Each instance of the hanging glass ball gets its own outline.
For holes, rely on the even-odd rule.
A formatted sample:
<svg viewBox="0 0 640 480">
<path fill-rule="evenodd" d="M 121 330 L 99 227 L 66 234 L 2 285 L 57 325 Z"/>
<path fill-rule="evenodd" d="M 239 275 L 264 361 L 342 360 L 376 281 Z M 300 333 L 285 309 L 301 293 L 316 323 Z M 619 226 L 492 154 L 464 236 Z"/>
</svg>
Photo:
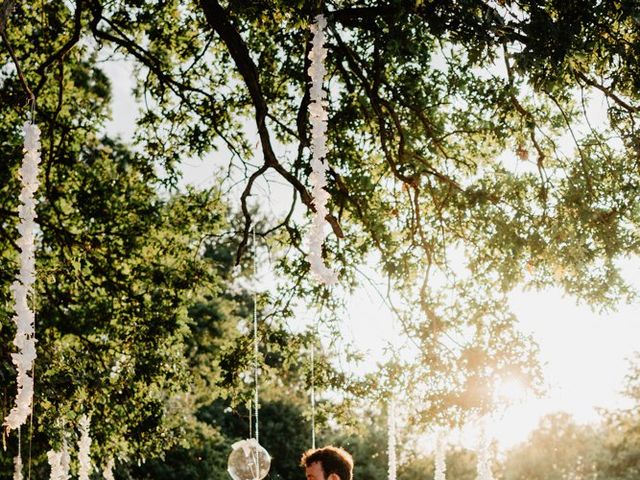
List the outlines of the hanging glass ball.
<svg viewBox="0 0 640 480">
<path fill-rule="evenodd" d="M 271 462 L 271 458 L 267 451 L 259 444 L 257 440 L 252 438 L 234 443 L 232 446 L 232 450 L 228 460 L 228 472 L 234 480 L 261 480 L 266 477 L 269 471 Z"/>
</svg>

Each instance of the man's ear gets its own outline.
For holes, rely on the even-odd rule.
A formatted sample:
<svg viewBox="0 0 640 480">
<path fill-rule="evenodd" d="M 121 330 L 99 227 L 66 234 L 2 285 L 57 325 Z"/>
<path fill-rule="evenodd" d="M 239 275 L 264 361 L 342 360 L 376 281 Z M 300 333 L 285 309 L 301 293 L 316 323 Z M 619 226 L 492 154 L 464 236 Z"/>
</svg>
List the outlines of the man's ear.
<svg viewBox="0 0 640 480">
<path fill-rule="evenodd" d="M 333 473 L 328 476 L 327 480 L 341 480 L 339 476 L 337 474 Z"/>
</svg>

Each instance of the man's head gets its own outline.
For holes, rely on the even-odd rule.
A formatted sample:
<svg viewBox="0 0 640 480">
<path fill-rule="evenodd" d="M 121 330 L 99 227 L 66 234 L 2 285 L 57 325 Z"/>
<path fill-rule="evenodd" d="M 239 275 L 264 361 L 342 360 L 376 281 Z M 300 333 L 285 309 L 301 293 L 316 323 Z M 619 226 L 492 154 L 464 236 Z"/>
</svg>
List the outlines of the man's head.
<svg viewBox="0 0 640 480">
<path fill-rule="evenodd" d="M 306 451 L 302 456 L 301 461 L 301 465 L 305 470 L 306 480 L 352 480 L 353 460 L 350 454 L 341 448 L 330 446 Z"/>
</svg>

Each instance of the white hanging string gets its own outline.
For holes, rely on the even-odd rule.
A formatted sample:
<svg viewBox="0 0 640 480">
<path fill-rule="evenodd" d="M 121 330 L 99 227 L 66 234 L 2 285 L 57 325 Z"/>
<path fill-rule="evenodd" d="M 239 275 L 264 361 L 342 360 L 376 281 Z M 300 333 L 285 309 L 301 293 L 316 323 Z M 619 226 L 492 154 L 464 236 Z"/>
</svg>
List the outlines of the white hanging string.
<svg viewBox="0 0 640 480">
<path fill-rule="evenodd" d="M 329 213 L 326 206 L 330 194 L 323 188 L 327 186 L 326 175 L 327 166 L 325 160 L 327 152 L 327 145 L 326 133 L 328 116 L 325 107 L 326 92 L 322 89 L 323 81 L 326 71 L 324 63 L 327 51 L 324 46 L 326 21 L 323 15 L 319 14 L 315 17 L 315 21 L 310 27 L 313 34 L 312 48 L 309 54 L 310 66 L 308 71 L 311 81 L 309 111 L 311 126 L 311 149 L 312 153 L 310 183 L 312 187 L 312 196 L 315 209 L 309 239 L 309 253 L 307 257 L 313 274 L 325 285 L 331 285 L 337 281 L 337 274 L 325 265 L 322 256 L 322 246 L 327 234 L 325 230 L 325 218 Z"/>
<path fill-rule="evenodd" d="M 249 438 L 253 438 L 253 403 L 252 399 L 249 399 Z"/>
<path fill-rule="evenodd" d="M 23 476 L 22 472 L 23 468 L 21 454 L 21 429 L 22 428 L 18 427 L 18 453 L 16 457 L 14 457 L 14 473 L 13 480 L 23 480 Z"/>
<path fill-rule="evenodd" d="M 435 464 L 435 471 L 434 480 L 446 480 L 445 472 L 446 474 L 446 442 L 444 438 L 444 435 L 441 431 L 437 436 L 436 441 Z"/>
<path fill-rule="evenodd" d="M 315 396 L 315 334 L 312 340 L 311 355 L 311 437 L 312 450 L 316 448 L 315 414 L 316 403 Z"/>
<path fill-rule="evenodd" d="M 254 416 L 255 422 L 255 439 L 259 442 L 259 365 L 258 334 L 257 303 L 257 253 L 255 227 L 253 229 L 253 273 L 254 277 L 253 308 L 254 347 L 254 381 L 255 387 L 254 400 L 255 412 Z"/>
<path fill-rule="evenodd" d="M 34 416 L 32 411 L 32 415 L 30 416 L 29 431 L 29 436 L 28 459 L 28 472 L 27 476 L 28 480 L 31 480 L 32 453 L 33 426 L 33 422 Z M 34 365 L 32 372 L 32 377 L 35 385 L 35 380 L 36 370 Z"/>
<path fill-rule="evenodd" d="M 17 327 L 14 343 L 19 352 L 10 354 L 17 371 L 17 392 L 15 405 L 3 422 L 8 430 L 15 429 L 24 424 L 32 411 L 33 389 L 33 378 L 29 375 L 36 357 L 35 342 L 35 314 L 28 304 L 28 300 L 32 293 L 35 280 L 35 232 L 37 228 L 35 207 L 37 202 L 34 195 L 39 185 L 38 176 L 38 166 L 40 162 L 40 130 L 35 124 L 28 122 L 23 125 L 24 137 L 24 157 L 19 173 L 22 185 L 18 210 L 20 221 L 18 228 L 20 235 L 17 244 L 20 250 L 19 261 L 19 273 L 11 286 L 14 298 L 15 314 L 13 318 Z"/>
<path fill-rule="evenodd" d="M 393 396 L 389 399 L 388 408 L 388 476 L 389 480 L 396 480 L 397 474 L 396 440 L 396 421 L 395 400 Z"/>
</svg>

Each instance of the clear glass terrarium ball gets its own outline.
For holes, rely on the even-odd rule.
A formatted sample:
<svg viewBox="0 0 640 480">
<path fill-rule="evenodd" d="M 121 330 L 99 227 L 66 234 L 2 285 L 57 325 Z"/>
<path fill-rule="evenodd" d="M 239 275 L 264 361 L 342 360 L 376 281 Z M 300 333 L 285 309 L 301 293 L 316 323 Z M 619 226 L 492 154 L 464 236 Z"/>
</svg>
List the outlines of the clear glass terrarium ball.
<svg viewBox="0 0 640 480">
<path fill-rule="evenodd" d="M 258 443 L 256 439 L 248 439 L 237 442 L 232 445 L 232 451 L 228 460 L 228 471 L 233 480 L 261 480 L 266 477 L 270 469 L 271 459 L 267 451 Z"/>
</svg>

